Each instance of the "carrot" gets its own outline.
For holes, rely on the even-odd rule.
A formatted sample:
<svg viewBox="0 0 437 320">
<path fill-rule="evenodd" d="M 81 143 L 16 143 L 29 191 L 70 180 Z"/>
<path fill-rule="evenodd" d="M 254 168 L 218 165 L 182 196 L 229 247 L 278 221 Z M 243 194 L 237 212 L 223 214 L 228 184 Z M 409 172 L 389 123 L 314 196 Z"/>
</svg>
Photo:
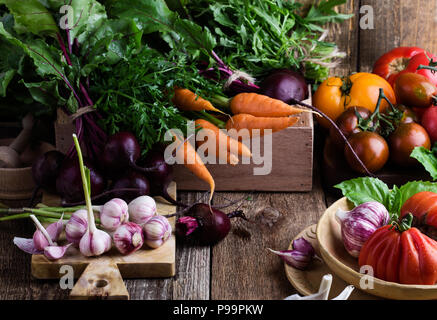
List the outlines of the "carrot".
<svg viewBox="0 0 437 320">
<path fill-rule="evenodd" d="M 220 143 L 226 142 L 226 147 L 228 158 L 228 163 L 232 163 L 231 161 L 236 159 L 236 163 L 238 163 L 238 155 L 244 156 L 250 158 L 252 155 L 250 150 L 247 146 L 240 142 L 232 138 L 226 134 L 216 126 L 208 121 L 203 119 L 197 119 L 195 122 L 196 127 L 200 127 L 207 130 L 210 130 L 212 135 L 216 138 L 216 149 L 219 154 L 219 158 L 222 152 L 219 152 L 220 148 Z"/>
<path fill-rule="evenodd" d="M 174 88 L 174 95 L 172 99 L 172 103 L 179 109 L 183 111 L 200 111 L 205 110 L 217 112 L 224 114 L 227 114 L 222 111 L 216 108 L 208 101 L 197 95 L 193 92 L 187 89 L 181 88 Z"/>
<path fill-rule="evenodd" d="M 248 129 L 251 137 L 252 135 L 252 130 L 259 129 L 261 135 L 264 135 L 266 129 L 270 129 L 274 132 L 280 131 L 294 125 L 299 119 L 298 117 L 280 117 L 276 118 L 272 117 L 257 117 L 247 114 L 237 114 L 227 121 L 226 125 L 226 129 L 228 130 L 234 129 L 238 131 L 242 129 Z"/>
<path fill-rule="evenodd" d="M 191 144 L 188 140 L 182 140 L 182 138 L 172 132 L 171 132 L 177 142 L 177 146 L 176 157 L 178 163 L 183 163 L 186 168 L 187 168 L 194 174 L 199 178 L 209 184 L 211 193 L 210 194 L 209 202 L 210 204 L 215 190 L 215 182 L 213 178 L 203 162 L 201 158 L 197 153 Z M 183 148 L 183 153 L 178 149 Z"/>
<path fill-rule="evenodd" d="M 255 93 L 240 93 L 230 100 L 230 108 L 233 114 L 249 114 L 253 116 L 260 117 L 285 117 L 298 114 L 304 112 L 309 112 L 309 110 L 302 109 L 294 107 L 280 100 L 271 98 L 267 96 Z"/>
</svg>

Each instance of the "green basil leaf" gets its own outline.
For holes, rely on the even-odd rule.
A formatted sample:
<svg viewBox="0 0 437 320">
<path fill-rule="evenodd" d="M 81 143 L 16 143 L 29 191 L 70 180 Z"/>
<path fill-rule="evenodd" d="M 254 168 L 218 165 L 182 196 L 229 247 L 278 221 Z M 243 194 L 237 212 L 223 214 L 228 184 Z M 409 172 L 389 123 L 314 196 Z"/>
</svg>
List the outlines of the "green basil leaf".
<svg viewBox="0 0 437 320">
<path fill-rule="evenodd" d="M 390 206 L 390 190 L 388 186 L 382 181 L 376 178 L 363 177 L 343 182 L 334 187 L 340 189 L 345 197 L 346 197 L 357 206 L 367 202 L 375 201 L 385 205 L 388 210 Z"/>
<path fill-rule="evenodd" d="M 411 157 L 419 161 L 434 180 L 436 180 L 437 178 L 437 159 L 434 154 L 434 152 L 423 147 L 416 147 L 411 154 Z M 434 146 L 433 151 L 437 146 L 437 142 Z"/>
<path fill-rule="evenodd" d="M 401 196 L 399 200 L 400 205 L 399 206 L 399 211 L 403 204 L 411 197 L 420 192 L 424 192 L 425 191 L 437 193 L 437 183 L 420 181 L 412 181 L 404 185 L 399 189 Z"/>
</svg>

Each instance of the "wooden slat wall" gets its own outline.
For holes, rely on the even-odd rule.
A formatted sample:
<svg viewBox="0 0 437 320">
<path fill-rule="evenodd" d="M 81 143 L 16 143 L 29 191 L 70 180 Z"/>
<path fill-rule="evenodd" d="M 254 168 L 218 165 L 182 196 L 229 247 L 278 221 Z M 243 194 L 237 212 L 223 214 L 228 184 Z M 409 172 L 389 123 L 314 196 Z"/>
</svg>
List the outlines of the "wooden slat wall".
<svg viewBox="0 0 437 320">
<path fill-rule="evenodd" d="M 434 53 L 437 53 L 437 0 L 431 0 L 361 0 L 359 4 L 372 6 L 374 10 L 375 20 L 375 25 L 373 30 L 361 30 L 359 38 L 359 67 L 360 71 L 371 71 L 374 63 L 379 56 L 392 49 L 399 46 L 417 46 L 428 50 Z"/>
</svg>

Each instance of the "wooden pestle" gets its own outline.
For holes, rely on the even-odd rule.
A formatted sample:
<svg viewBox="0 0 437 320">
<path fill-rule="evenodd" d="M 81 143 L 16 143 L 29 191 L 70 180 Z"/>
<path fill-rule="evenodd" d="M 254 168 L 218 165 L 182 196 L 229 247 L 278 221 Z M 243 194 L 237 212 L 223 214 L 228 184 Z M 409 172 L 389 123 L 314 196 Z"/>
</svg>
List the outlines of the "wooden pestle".
<svg viewBox="0 0 437 320">
<path fill-rule="evenodd" d="M 34 122 L 33 116 L 29 113 L 23 118 L 22 123 L 23 128 L 20 133 L 9 146 L 0 146 L 0 168 L 17 168 L 21 166 L 20 154 L 22 153 L 28 144 L 30 139 Z"/>
</svg>

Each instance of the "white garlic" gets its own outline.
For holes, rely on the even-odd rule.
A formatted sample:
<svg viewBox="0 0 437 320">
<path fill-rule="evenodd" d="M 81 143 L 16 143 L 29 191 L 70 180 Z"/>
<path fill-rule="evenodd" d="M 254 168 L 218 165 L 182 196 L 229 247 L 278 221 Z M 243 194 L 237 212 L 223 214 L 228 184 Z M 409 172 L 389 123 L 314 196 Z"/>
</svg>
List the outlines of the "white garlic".
<svg viewBox="0 0 437 320">
<path fill-rule="evenodd" d="M 115 247 L 119 250 L 119 252 L 125 255 L 130 254 L 136 251 L 141 248 L 144 242 L 144 238 L 142 228 L 138 224 L 131 222 L 127 222 L 118 227 L 116 231 L 114 232 L 113 237 Z"/>
<path fill-rule="evenodd" d="M 100 210 L 100 220 L 102 225 L 105 229 L 109 231 L 114 231 L 123 223 L 129 220 L 128 206 L 124 200 L 118 198 L 114 198 L 103 205 Z"/>
<path fill-rule="evenodd" d="M 80 252 L 85 256 L 89 257 L 92 256 L 98 256 L 110 250 L 112 242 L 111 238 L 108 233 L 98 229 L 94 229 L 96 230 L 86 232 L 81 239 L 79 243 Z"/>
<path fill-rule="evenodd" d="M 87 230 L 88 223 L 87 220 L 87 212 L 85 209 L 81 209 L 74 212 L 67 223 L 65 229 L 66 237 L 68 241 L 74 244 L 78 244 L 83 236 Z"/>
<path fill-rule="evenodd" d="M 147 223 L 143 225 L 144 236 L 145 238 L 145 242 L 149 247 L 154 248 L 158 248 L 170 237 L 172 232 L 172 228 L 168 220 L 162 216 L 158 215 L 151 218 Z"/>
<path fill-rule="evenodd" d="M 134 222 L 140 225 L 142 225 L 149 221 L 151 218 L 157 214 L 157 209 L 155 200 L 149 196 L 141 196 L 129 202 L 128 209 L 130 217 L 130 221 Z"/>
</svg>

